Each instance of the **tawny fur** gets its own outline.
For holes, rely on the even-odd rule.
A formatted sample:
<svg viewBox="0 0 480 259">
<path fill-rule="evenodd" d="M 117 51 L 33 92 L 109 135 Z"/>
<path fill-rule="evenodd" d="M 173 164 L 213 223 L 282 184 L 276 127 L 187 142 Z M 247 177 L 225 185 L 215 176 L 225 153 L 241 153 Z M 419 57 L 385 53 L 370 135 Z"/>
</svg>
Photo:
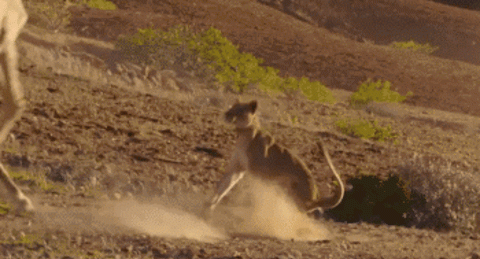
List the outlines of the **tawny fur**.
<svg viewBox="0 0 480 259">
<path fill-rule="evenodd" d="M 24 109 L 26 103 L 24 99 L 23 90 L 18 77 L 17 58 L 17 52 L 15 42 L 21 30 L 24 26 L 27 20 L 27 14 L 21 0 L 0 0 L 0 62 L 3 74 L 2 83 L 0 94 L 3 100 L 0 112 L 0 144 L 4 141 L 17 120 L 19 120 Z M 0 163 L 0 182 L 6 187 L 7 199 L 12 200 L 18 212 L 27 211 L 32 211 L 34 208 L 31 202 L 13 182 L 5 168 Z"/>
<path fill-rule="evenodd" d="M 255 113 L 257 106 L 257 102 L 241 103 L 237 101 L 225 114 L 226 121 L 235 125 L 238 136 L 235 151 L 223 177 L 220 181 L 217 186 L 216 192 L 211 202 L 210 209 L 213 210 L 225 195 L 244 177 L 245 173 L 250 173 L 264 180 L 273 182 L 283 187 L 288 195 L 293 198 L 299 208 L 304 211 L 310 212 L 317 209 L 323 210 L 334 208 L 342 201 L 344 194 L 344 186 L 339 175 L 336 171 L 329 155 L 324 145 L 320 141 L 318 144 L 321 148 L 334 175 L 338 183 L 338 185 L 333 196 L 328 197 L 324 197 L 320 194 L 311 172 L 300 158 L 291 153 L 288 149 L 276 143 L 273 137 L 260 131 L 259 124 Z"/>
</svg>

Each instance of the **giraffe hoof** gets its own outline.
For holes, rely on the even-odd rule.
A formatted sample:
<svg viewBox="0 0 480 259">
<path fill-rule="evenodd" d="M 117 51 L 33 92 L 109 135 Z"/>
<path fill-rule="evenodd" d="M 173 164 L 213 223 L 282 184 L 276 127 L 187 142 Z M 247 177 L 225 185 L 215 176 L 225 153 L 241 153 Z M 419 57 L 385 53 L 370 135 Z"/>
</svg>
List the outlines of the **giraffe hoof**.
<svg viewBox="0 0 480 259">
<path fill-rule="evenodd" d="M 16 214 L 18 214 L 31 213 L 35 211 L 33 204 L 29 198 L 22 194 L 20 198 L 19 196 L 16 202 Z"/>
</svg>

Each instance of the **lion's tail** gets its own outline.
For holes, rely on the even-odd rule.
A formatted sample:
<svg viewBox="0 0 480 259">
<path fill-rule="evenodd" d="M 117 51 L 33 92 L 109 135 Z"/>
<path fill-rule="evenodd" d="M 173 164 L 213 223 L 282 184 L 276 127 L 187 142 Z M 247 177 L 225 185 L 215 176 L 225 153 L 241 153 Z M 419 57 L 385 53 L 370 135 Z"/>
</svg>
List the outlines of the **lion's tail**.
<svg viewBox="0 0 480 259">
<path fill-rule="evenodd" d="M 328 152 L 322 140 L 319 140 L 317 143 L 322 150 L 329 166 L 337 181 L 338 181 L 338 185 L 333 195 L 328 197 L 322 197 L 318 199 L 308 211 L 311 212 L 320 208 L 322 211 L 325 210 L 332 209 L 336 207 L 340 204 L 343 199 L 345 191 L 345 188 L 343 183 L 333 164 Z"/>
</svg>

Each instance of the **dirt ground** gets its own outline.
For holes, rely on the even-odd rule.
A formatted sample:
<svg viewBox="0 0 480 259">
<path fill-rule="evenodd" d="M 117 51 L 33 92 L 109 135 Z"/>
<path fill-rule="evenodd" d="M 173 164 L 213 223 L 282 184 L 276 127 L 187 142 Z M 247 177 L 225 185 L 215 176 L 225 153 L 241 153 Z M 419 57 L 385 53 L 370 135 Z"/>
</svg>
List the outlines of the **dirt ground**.
<svg viewBox="0 0 480 259">
<path fill-rule="evenodd" d="M 315 220 L 302 214 L 274 187 L 251 182 L 242 186 L 254 193 L 252 209 L 228 205 L 239 201 L 228 197 L 211 221 L 200 218 L 201 208 L 221 176 L 236 139 L 232 127 L 222 122 L 222 114 L 238 95 L 192 84 L 185 90 L 165 92 L 161 89 L 142 89 L 59 74 L 35 60 L 21 60 L 21 78 L 30 105 L 3 148 L 2 161 L 14 171 L 26 171 L 43 175 L 55 186 L 48 191 L 20 180 L 29 196 L 33 197 L 38 212 L 20 218 L 10 214 L 0 217 L 0 257 L 5 258 L 479 258 L 480 238 L 478 233 L 444 232 L 380 224 L 335 222 L 329 219 Z M 391 1 L 354 1 L 350 8 L 331 8 L 344 15 L 330 15 L 342 22 L 328 29 L 312 26 L 315 16 L 306 22 L 278 11 L 275 5 L 265 5 L 252 1 L 186 1 L 155 0 L 151 1 L 114 1 L 120 9 L 112 12 L 76 7 L 72 9 L 72 34 L 112 42 L 119 34 L 135 32 L 136 28 L 150 26 L 164 29 L 177 24 L 187 24 L 196 30 L 215 26 L 243 50 L 265 59 L 265 64 L 279 68 L 283 74 L 320 80 L 333 90 L 339 102 L 332 104 L 313 103 L 297 96 L 280 96 L 275 98 L 253 91 L 240 96 L 244 100 L 258 99 L 262 127 L 273 134 L 279 142 L 295 151 L 306 163 L 324 189 L 328 187 L 328 166 L 314 142 L 321 137 L 327 145 L 335 165 L 345 180 L 362 172 L 384 175 L 419 156 L 433 163 L 478 172 L 480 135 L 479 70 L 476 63 L 448 50 L 449 45 L 441 45 L 438 57 L 395 50 L 371 42 L 385 43 L 368 34 L 367 24 L 360 34 L 360 23 L 349 28 L 348 11 L 364 13 L 366 18 L 386 11 Z M 423 26 L 442 27 L 443 36 L 452 42 L 463 41 L 462 32 L 468 31 L 473 38 L 480 35 L 474 31 L 480 18 L 476 12 L 446 6 L 427 1 L 396 1 L 406 11 L 392 13 Z M 413 91 L 415 95 L 406 104 L 370 106 L 365 110 L 351 109 L 346 101 L 349 93 L 368 77 L 387 79 L 402 93 Z M 343 118 L 377 119 L 381 125 L 390 124 L 399 135 L 398 144 L 362 140 L 341 134 L 333 122 Z M 49 49 L 64 48 L 46 36 L 41 42 L 23 34 L 22 40 Z M 88 53 L 106 62 L 112 52 L 98 45 Z M 409 30 L 404 29 L 395 40 L 404 40 Z M 76 44 L 64 49 L 73 50 Z"/>
</svg>

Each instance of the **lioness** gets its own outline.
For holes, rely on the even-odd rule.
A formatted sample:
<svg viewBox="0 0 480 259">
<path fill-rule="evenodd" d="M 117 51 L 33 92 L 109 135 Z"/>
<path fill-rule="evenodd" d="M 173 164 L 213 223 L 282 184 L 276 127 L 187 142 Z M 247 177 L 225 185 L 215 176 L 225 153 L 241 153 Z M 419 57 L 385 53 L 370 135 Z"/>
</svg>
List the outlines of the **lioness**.
<svg viewBox="0 0 480 259">
<path fill-rule="evenodd" d="M 225 118 L 226 122 L 235 124 L 238 135 L 235 151 L 233 156 L 226 169 L 225 175 L 218 183 L 215 193 L 209 207 L 212 212 L 222 199 L 244 176 L 248 172 L 262 179 L 280 184 L 293 199 L 299 208 L 308 213 L 318 210 L 322 211 L 336 207 L 342 201 L 344 194 L 344 186 L 332 163 L 329 155 L 322 142 L 317 143 L 321 147 L 329 165 L 338 183 L 335 193 L 330 197 L 322 197 L 320 194 L 312 174 L 300 158 L 294 155 L 287 149 L 277 144 L 271 136 L 260 131 L 258 121 L 255 113 L 257 106 L 257 102 L 242 103 L 237 100 L 235 104 L 225 113 Z"/>
</svg>

